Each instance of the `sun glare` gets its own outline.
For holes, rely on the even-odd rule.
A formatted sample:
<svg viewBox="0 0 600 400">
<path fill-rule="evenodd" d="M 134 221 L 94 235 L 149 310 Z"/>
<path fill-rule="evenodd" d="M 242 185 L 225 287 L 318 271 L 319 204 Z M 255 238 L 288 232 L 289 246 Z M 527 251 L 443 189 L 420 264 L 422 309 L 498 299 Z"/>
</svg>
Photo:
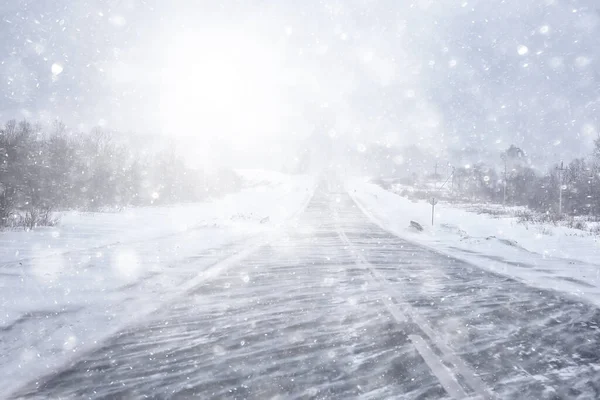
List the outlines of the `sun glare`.
<svg viewBox="0 0 600 400">
<path fill-rule="evenodd" d="M 222 141 L 251 144 L 254 137 L 277 129 L 277 106 L 278 102 L 277 77 L 278 73 L 274 53 L 257 41 L 242 35 L 225 35 L 211 32 L 211 35 L 188 34 L 180 36 L 170 47 L 163 70 L 160 95 L 163 130 L 176 137 L 185 138 L 201 141 L 210 138 L 217 138 Z"/>
</svg>

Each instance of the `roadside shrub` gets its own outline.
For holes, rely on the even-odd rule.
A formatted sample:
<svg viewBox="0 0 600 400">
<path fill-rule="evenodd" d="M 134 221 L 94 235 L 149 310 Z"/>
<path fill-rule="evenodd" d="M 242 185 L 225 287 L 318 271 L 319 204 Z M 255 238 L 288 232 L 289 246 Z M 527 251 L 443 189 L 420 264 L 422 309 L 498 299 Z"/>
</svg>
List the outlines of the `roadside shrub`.
<svg viewBox="0 0 600 400">
<path fill-rule="evenodd" d="M 597 224 L 592 227 L 591 227 L 589 231 L 592 235 L 596 236 L 600 235 L 600 224 Z"/>
<path fill-rule="evenodd" d="M 537 229 L 540 234 L 547 236 L 551 236 L 553 235 L 553 231 L 547 226 L 541 225 Z"/>
<path fill-rule="evenodd" d="M 567 220 L 566 226 L 569 228 L 580 230 L 587 230 L 588 228 L 587 223 L 584 221 L 580 220 L 576 220 L 576 219 L 572 217 Z"/>
<path fill-rule="evenodd" d="M 528 210 L 526 211 L 518 211 L 515 215 L 517 218 L 518 223 L 527 224 L 527 223 L 538 224 L 549 223 L 556 226 L 561 219 L 557 214 L 552 213 L 548 212 L 544 213 L 536 213 Z"/>
<path fill-rule="evenodd" d="M 498 218 L 503 216 L 507 214 L 504 210 L 500 209 L 484 207 L 483 208 L 479 208 L 476 210 L 477 214 L 481 214 L 490 215 L 491 217 Z"/>
<path fill-rule="evenodd" d="M 48 226 L 54 226 L 58 224 L 59 218 L 53 214 L 52 210 L 48 207 L 40 208 L 31 207 L 26 210 L 24 214 L 20 215 L 13 219 L 12 223 L 12 227 L 21 227 L 25 229 L 29 230 L 33 229 L 37 227 Z"/>
</svg>

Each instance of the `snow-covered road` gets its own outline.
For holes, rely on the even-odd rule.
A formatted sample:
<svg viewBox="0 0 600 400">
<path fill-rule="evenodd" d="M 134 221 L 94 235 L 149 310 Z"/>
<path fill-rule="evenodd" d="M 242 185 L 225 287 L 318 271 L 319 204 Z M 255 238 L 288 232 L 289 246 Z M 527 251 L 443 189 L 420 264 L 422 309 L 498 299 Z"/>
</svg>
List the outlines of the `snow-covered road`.
<svg viewBox="0 0 600 400">
<path fill-rule="evenodd" d="M 215 264 L 216 271 L 211 278 L 199 282 L 154 313 L 79 356 L 72 364 L 36 381 L 14 395 L 19 398 L 241 398 L 251 399 L 280 398 L 506 398 L 543 399 L 572 398 L 591 399 L 600 397 L 600 314 L 595 307 L 498 275 L 393 236 L 368 220 L 345 193 L 331 193 L 320 187 L 300 219 L 269 243 L 246 251 L 245 257 Z"/>
</svg>

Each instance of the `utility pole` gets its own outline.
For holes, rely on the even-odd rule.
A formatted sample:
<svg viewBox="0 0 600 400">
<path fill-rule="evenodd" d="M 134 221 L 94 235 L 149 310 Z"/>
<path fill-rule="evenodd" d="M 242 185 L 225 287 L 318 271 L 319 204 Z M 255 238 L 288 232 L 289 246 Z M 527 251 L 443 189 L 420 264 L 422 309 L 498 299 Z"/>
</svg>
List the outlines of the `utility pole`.
<svg viewBox="0 0 600 400">
<path fill-rule="evenodd" d="M 559 185 L 559 206 L 558 215 L 561 216 L 562 214 L 562 200 L 563 180 L 563 173 L 566 169 L 565 167 L 564 169 L 564 164 L 561 160 L 561 164 L 560 167 L 557 167 L 558 171 Z"/>
</svg>

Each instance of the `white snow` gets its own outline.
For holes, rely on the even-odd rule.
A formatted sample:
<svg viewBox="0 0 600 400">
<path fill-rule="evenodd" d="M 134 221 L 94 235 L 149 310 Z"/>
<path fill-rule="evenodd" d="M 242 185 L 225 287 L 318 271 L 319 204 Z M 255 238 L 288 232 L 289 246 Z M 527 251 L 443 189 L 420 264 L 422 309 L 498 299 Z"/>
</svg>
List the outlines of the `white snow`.
<svg viewBox="0 0 600 400">
<path fill-rule="evenodd" d="M 547 224 L 526 225 L 519 223 L 515 217 L 499 217 L 467 211 L 441 202 L 436 205 L 434 226 L 431 225 L 431 206 L 427 201 L 416 202 L 388 191 L 362 178 L 348 181 L 347 188 L 361 209 L 376 223 L 385 229 L 408 240 L 422 244 L 452 257 L 459 258 L 488 270 L 514 278 L 534 287 L 556 290 L 600 306 L 600 242 L 597 237 L 575 229 Z M 411 220 L 418 222 L 425 228 L 422 233 L 408 228 Z"/>
<path fill-rule="evenodd" d="M 518 54 L 521 55 L 526 55 L 529 51 L 528 47 L 524 45 L 519 45 L 517 49 Z"/>
<path fill-rule="evenodd" d="M 61 64 L 57 63 L 53 63 L 51 67 L 51 70 L 52 74 L 56 76 L 62 73 L 64 68 L 63 67 Z"/>
<path fill-rule="evenodd" d="M 246 249 L 266 236 L 276 233 L 277 229 L 300 211 L 312 194 L 314 186 L 313 178 L 254 171 L 255 183 L 239 192 L 210 202 L 163 207 L 130 208 L 118 213 L 65 213 L 57 226 L 29 231 L 0 231 L 0 328 L 3 332 L 3 340 L 0 344 L 0 371 L 6 384 L 0 386 L 0 398 L 32 379 L 51 372 L 79 351 L 93 347 L 109 334 L 121 329 L 138 316 L 151 311 L 183 290 L 210 265 L 237 251 Z"/>
</svg>

